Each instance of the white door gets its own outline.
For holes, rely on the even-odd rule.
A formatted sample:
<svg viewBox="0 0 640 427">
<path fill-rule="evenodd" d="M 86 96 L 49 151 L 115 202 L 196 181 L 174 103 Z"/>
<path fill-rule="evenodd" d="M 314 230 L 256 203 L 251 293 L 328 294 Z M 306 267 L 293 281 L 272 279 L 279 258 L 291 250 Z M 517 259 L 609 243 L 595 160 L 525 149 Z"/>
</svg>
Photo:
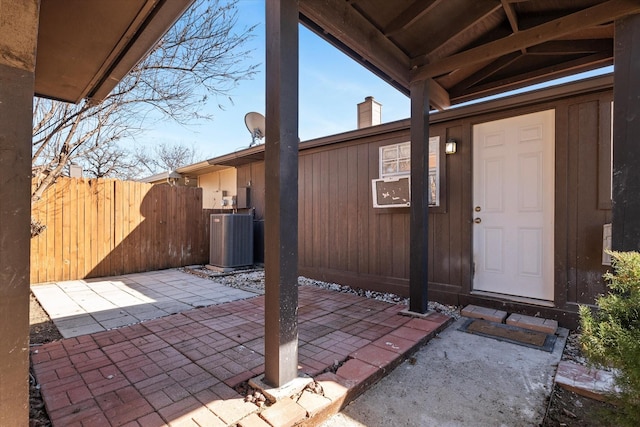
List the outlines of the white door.
<svg viewBox="0 0 640 427">
<path fill-rule="evenodd" d="M 475 269 L 474 280 L 474 290 L 552 301 L 554 288 L 553 272 L 554 252 L 554 192 L 555 115 L 554 110 L 540 112 L 476 125 L 473 132 L 474 204 L 473 245 Z"/>
</svg>

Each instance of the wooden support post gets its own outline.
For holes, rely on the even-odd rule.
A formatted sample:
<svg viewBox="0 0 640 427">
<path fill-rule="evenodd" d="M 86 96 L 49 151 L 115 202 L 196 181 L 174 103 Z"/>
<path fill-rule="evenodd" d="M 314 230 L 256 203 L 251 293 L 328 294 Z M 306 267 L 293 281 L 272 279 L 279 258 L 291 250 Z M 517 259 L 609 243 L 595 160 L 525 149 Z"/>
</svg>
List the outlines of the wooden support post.
<svg viewBox="0 0 640 427">
<path fill-rule="evenodd" d="M 0 28 L 0 121 L 0 373 L 0 426 L 29 426 L 29 409 L 28 378 L 29 358 L 30 210 L 32 110 L 34 87 L 35 56 L 37 39 L 39 2 L 35 0 L 24 2 L 0 2 L 0 14 L 2 21 Z"/>
<path fill-rule="evenodd" d="M 411 312 L 422 314 L 427 312 L 428 264 L 428 204 L 429 182 L 429 84 L 427 80 L 412 82 L 410 87 L 411 105 L 411 200 L 410 215 L 410 304 L 409 308 Z"/>
<path fill-rule="evenodd" d="M 298 296 L 297 282 L 298 276 L 298 54 L 298 2 L 294 0 L 267 0 L 266 5 L 266 120 L 265 167 L 266 189 L 265 220 L 265 373 L 264 382 L 275 387 L 280 387 L 298 377 L 298 326 L 297 322 Z"/>
<path fill-rule="evenodd" d="M 640 14 L 628 16 L 615 22 L 614 75 L 613 176 L 612 249 L 619 251 L 640 251 L 640 44 L 636 42 L 640 39 Z"/>
</svg>

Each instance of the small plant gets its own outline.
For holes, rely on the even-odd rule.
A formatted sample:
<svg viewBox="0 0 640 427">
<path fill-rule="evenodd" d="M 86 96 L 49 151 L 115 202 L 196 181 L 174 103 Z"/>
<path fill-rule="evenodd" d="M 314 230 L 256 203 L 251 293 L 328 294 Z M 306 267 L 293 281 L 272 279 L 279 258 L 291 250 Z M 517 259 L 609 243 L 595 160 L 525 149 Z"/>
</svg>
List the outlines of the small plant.
<svg viewBox="0 0 640 427">
<path fill-rule="evenodd" d="M 609 293 L 596 299 L 598 310 L 592 311 L 588 306 L 580 306 L 579 312 L 582 332 L 581 343 L 588 360 L 597 365 L 613 367 L 617 370 L 616 385 L 620 392 L 613 398 L 618 407 L 614 415 L 622 425 L 640 426 L 640 252 L 611 252 L 613 273 L 609 272 L 602 277 L 608 282 Z"/>
</svg>

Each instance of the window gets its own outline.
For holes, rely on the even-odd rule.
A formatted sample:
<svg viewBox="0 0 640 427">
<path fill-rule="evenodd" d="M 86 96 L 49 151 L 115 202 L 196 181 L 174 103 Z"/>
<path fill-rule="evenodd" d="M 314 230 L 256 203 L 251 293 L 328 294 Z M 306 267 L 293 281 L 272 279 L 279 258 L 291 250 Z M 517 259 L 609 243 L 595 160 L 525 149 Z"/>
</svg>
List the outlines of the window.
<svg viewBox="0 0 640 427">
<path fill-rule="evenodd" d="M 380 156 L 381 160 L 380 169 L 380 178 L 386 178 L 401 175 L 410 175 L 410 142 L 407 142 L 388 146 L 380 147 Z"/>
<path fill-rule="evenodd" d="M 411 164 L 410 155 L 411 155 L 410 142 L 405 142 L 397 144 L 389 145 L 380 147 L 380 168 L 379 173 L 380 178 L 387 178 L 409 176 Z M 439 195 L 440 185 L 439 180 L 440 158 L 439 153 L 440 147 L 440 136 L 429 138 L 429 185 L 430 189 L 429 196 L 429 206 L 439 206 Z"/>
</svg>

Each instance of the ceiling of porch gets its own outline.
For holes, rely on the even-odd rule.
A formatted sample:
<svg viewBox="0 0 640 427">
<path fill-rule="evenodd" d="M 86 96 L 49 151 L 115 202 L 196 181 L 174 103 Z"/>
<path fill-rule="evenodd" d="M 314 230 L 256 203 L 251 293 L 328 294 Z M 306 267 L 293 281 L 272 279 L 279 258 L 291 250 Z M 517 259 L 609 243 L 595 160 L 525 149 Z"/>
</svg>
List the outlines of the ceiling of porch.
<svg viewBox="0 0 640 427">
<path fill-rule="evenodd" d="M 635 0 L 329 0 L 300 0 L 300 19 L 303 24 L 408 95 L 411 81 L 432 78 L 431 103 L 434 108 L 444 109 L 451 105 L 612 64 L 614 51 L 614 21 L 621 17 L 640 12 L 640 2 Z"/>
<path fill-rule="evenodd" d="M 120 0 L 98 1 L 76 0 L 41 0 L 35 75 L 35 91 L 36 95 L 77 103 L 85 97 L 100 102 L 152 47 L 182 14 L 194 0 Z"/>
</svg>

